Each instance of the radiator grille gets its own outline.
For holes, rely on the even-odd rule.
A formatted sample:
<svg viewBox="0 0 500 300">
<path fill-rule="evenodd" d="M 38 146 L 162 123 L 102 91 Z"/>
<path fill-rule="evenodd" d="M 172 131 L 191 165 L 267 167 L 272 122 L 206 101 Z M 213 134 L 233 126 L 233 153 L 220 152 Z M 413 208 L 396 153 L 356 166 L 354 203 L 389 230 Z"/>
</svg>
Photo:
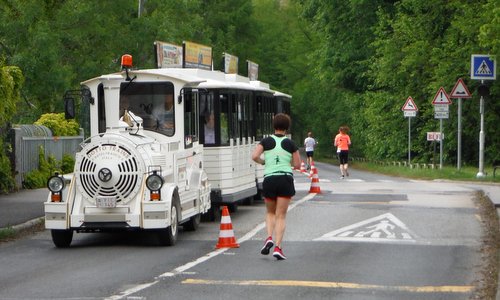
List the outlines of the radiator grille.
<svg viewBox="0 0 500 300">
<path fill-rule="evenodd" d="M 143 171 L 137 156 L 122 145 L 108 143 L 92 147 L 85 152 L 77 169 L 77 175 L 78 185 L 84 197 L 93 202 L 97 197 L 116 197 L 117 202 L 126 203 L 136 195 L 143 177 Z"/>
</svg>

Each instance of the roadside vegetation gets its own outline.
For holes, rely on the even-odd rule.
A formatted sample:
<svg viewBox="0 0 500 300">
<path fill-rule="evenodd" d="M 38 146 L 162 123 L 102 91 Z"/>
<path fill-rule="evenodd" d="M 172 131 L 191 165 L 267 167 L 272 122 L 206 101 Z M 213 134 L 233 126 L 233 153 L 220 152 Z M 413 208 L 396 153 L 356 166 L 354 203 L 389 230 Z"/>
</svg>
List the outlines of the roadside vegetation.
<svg viewBox="0 0 500 300">
<path fill-rule="evenodd" d="M 360 0 L 356 1 L 278 0 L 144 0 L 138 10 L 138 0 L 109 1 L 89 0 L 41 1 L 9 0 L 0 6 L 0 68 L 0 98 L 5 105 L 0 106 L 0 176 L 7 179 L 0 182 L 0 192 L 7 192 L 14 188 L 9 163 L 11 147 L 6 136 L 12 124 L 31 124 L 46 113 L 60 113 L 63 109 L 62 98 L 66 90 L 78 89 L 82 81 L 103 74 L 119 71 L 120 55 L 127 53 L 133 55 L 135 68 L 156 68 L 153 41 L 162 41 L 181 45 L 183 41 L 196 42 L 213 47 L 214 69 L 221 70 L 223 51 L 239 57 L 238 74 L 247 75 L 247 59 L 259 65 L 259 80 L 269 83 L 272 88 L 292 95 L 293 138 L 300 145 L 309 130 L 319 140 L 318 151 L 328 151 L 331 146 L 329 142 L 342 124 L 350 127 L 354 146 L 351 154 L 373 160 L 404 160 L 407 143 L 407 120 L 400 109 L 410 95 L 420 111 L 411 121 L 412 157 L 417 161 L 432 160 L 434 144 L 426 140 L 426 132 L 438 132 L 439 122 L 435 119 L 432 99 L 441 86 L 449 93 L 458 79 L 462 78 L 472 95 L 472 99 L 464 99 L 461 116 L 463 145 L 462 161 L 469 166 L 478 166 L 480 121 L 478 88 L 482 82 L 470 79 L 471 54 L 487 54 L 500 57 L 499 0 L 456 1 L 436 0 L 423 1 L 407 0 Z M 486 137 L 485 164 L 500 160 L 500 138 L 497 127 L 500 121 L 500 80 L 485 80 L 490 92 L 485 104 L 484 133 Z M 449 118 L 443 123 L 445 161 L 452 166 L 457 160 L 457 106 L 454 98 L 449 108 Z"/>
<path fill-rule="evenodd" d="M 478 172 L 478 167 L 465 166 L 458 170 L 456 166 L 449 166 L 445 165 L 442 169 L 439 169 L 439 165 L 436 165 L 435 169 L 427 168 L 412 168 L 405 166 L 393 166 L 391 161 L 384 164 L 379 163 L 355 161 L 356 162 L 350 162 L 349 166 L 356 169 L 389 175 L 415 179 L 432 180 L 438 179 L 462 181 L 485 182 L 495 182 L 500 183 L 500 168 L 497 170 L 495 178 L 493 178 L 493 167 L 487 167 L 484 171 L 487 175 L 483 178 L 477 178 L 476 175 Z"/>
</svg>

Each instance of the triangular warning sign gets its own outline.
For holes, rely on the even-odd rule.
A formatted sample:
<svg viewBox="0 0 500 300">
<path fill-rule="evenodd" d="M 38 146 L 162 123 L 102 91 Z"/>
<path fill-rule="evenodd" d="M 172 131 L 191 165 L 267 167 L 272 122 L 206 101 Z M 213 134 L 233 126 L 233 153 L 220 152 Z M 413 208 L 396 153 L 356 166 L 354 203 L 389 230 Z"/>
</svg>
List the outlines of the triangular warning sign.
<svg viewBox="0 0 500 300">
<path fill-rule="evenodd" d="M 471 98 L 472 96 L 461 78 L 459 78 L 450 94 L 451 99 L 452 98 Z"/>
<path fill-rule="evenodd" d="M 448 95 L 442 86 L 440 88 L 434 97 L 432 104 L 450 104 L 452 103 Z"/>
<path fill-rule="evenodd" d="M 406 101 L 401 110 L 404 111 L 418 111 L 418 108 L 414 102 L 411 96 L 406 100 Z"/>
<path fill-rule="evenodd" d="M 339 229 L 326 234 L 318 238 L 314 239 L 314 241 L 344 241 L 367 242 L 416 242 L 417 235 L 408 229 L 406 225 L 389 212 L 376 217 L 365 220 Z"/>
</svg>

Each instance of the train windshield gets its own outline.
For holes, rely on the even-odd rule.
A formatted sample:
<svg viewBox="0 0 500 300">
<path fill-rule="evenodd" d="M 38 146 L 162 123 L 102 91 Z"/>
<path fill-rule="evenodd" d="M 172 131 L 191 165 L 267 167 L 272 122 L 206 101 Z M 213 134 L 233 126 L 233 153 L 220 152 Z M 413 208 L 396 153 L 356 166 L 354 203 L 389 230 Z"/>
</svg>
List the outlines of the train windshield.
<svg viewBox="0 0 500 300">
<path fill-rule="evenodd" d="M 123 116 L 126 110 L 143 119 L 143 129 L 159 132 L 168 136 L 173 136 L 175 132 L 174 93 L 174 85 L 170 82 L 126 82 L 121 84 L 120 91 L 120 101 L 119 103 L 120 117 Z"/>
</svg>

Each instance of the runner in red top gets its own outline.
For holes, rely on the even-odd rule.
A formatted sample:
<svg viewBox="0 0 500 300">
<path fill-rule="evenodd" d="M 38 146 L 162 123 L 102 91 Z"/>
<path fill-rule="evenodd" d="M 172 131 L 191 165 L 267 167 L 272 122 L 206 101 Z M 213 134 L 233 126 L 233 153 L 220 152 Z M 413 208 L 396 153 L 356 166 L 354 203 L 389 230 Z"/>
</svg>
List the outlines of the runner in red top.
<svg viewBox="0 0 500 300">
<path fill-rule="evenodd" d="M 346 126 L 341 126 L 339 129 L 339 133 L 335 137 L 334 142 L 334 146 L 337 147 L 337 151 L 340 163 L 341 179 L 345 179 L 345 176 L 349 176 L 348 169 L 348 159 L 349 147 L 351 144 L 350 136 L 347 134 L 350 129 Z"/>
</svg>

